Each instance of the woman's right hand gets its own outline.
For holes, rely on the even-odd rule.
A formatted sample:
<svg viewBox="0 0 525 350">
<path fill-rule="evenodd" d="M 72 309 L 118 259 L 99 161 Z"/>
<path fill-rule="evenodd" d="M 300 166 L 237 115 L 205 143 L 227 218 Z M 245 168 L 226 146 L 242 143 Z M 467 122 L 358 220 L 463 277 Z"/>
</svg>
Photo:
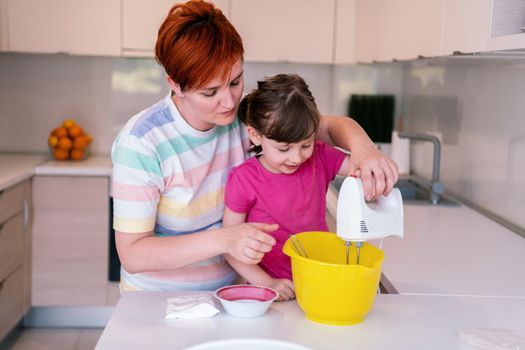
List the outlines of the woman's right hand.
<svg viewBox="0 0 525 350">
<path fill-rule="evenodd" d="M 267 233 L 275 231 L 278 227 L 278 224 L 250 223 L 242 223 L 244 224 L 235 225 L 223 228 L 220 236 L 223 240 L 224 252 L 231 255 L 238 260 L 246 264 L 256 264 L 261 261 L 265 253 L 269 252 L 276 242 L 274 238 Z"/>
</svg>

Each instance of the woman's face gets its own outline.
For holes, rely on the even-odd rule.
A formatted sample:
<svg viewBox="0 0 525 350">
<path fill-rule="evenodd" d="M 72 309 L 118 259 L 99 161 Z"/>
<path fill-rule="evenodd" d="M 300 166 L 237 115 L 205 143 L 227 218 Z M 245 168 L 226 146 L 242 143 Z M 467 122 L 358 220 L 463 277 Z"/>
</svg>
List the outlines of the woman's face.
<svg viewBox="0 0 525 350">
<path fill-rule="evenodd" d="M 176 105 L 184 119 L 194 128 L 201 131 L 205 131 L 210 129 L 215 125 L 227 125 L 233 122 L 236 117 L 238 108 L 242 95 L 244 86 L 243 71 L 243 62 L 240 58 L 233 66 L 229 76 L 225 82 L 218 78 L 214 79 L 204 87 L 193 91 L 181 92 L 175 94 L 173 98 Z"/>
</svg>

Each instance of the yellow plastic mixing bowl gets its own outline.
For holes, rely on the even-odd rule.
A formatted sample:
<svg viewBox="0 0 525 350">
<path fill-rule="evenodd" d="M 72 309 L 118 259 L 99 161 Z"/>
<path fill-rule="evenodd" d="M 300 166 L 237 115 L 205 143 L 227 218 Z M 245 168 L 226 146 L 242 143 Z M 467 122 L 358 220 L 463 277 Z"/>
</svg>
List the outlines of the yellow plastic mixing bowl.
<svg viewBox="0 0 525 350">
<path fill-rule="evenodd" d="M 343 240 L 329 232 L 305 232 L 294 235 L 300 242 L 307 254 L 308 259 L 295 249 L 290 239 L 284 245 L 283 252 L 291 258 L 293 279 L 296 296 L 299 305 L 308 319 L 324 324 L 337 325 L 350 325 L 362 322 L 374 304 L 381 273 L 381 268 L 384 257 L 384 253 L 379 249 L 366 243 L 361 247 L 359 265 L 356 264 L 357 250 L 352 244 L 350 252 L 350 264 L 346 265 L 346 247 Z"/>
</svg>

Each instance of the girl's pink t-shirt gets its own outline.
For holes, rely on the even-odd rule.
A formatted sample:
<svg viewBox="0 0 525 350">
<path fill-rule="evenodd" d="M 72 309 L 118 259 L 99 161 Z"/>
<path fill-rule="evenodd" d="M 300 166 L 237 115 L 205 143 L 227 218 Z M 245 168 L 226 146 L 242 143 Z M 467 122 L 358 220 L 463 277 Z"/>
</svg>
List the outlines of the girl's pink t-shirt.
<svg viewBox="0 0 525 350">
<path fill-rule="evenodd" d="M 272 278 L 283 278 L 292 279 L 290 258 L 282 252 L 282 248 L 289 235 L 307 231 L 328 231 L 325 217 L 326 213 L 326 194 L 330 181 L 334 179 L 338 172 L 345 157 L 344 153 L 320 141 L 316 141 L 313 155 L 306 161 L 292 174 L 278 174 L 272 173 L 265 169 L 255 156 L 251 158 L 231 170 L 227 180 L 225 195 L 225 205 L 231 210 L 238 213 L 246 213 L 246 222 L 273 223 L 279 224 L 279 229 L 273 232 L 272 236 L 277 240 L 271 252 L 267 253 L 259 264 Z"/>
</svg>

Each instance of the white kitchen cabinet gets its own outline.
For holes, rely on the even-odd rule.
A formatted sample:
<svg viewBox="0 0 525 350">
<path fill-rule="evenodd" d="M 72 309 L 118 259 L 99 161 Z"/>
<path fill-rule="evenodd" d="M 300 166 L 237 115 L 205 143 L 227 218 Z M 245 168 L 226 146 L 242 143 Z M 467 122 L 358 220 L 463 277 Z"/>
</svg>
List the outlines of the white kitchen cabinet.
<svg viewBox="0 0 525 350">
<path fill-rule="evenodd" d="M 0 0 L 0 51 L 7 51 L 7 39 L 8 41 L 7 32 L 7 24 L 8 26 L 7 17 L 7 0 Z"/>
<path fill-rule="evenodd" d="M 445 8 L 445 0 L 430 0 L 426 1 L 414 0 L 357 0 L 356 41 L 356 60 L 363 62 L 401 60 L 415 59 L 420 56 L 436 56 L 442 54 L 442 32 L 443 16 Z"/>
<path fill-rule="evenodd" d="M 455 51 L 466 53 L 504 50 L 525 49 L 525 36 L 522 29 L 525 25 L 525 2 L 512 0 L 447 0 L 443 30 L 443 50 L 445 54 Z"/>
<path fill-rule="evenodd" d="M 230 14 L 232 22 L 239 32 L 243 40 L 245 51 L 245 61 L 252 61 L 269 62 L 282 61 L 312 63 L 333 63 L 334 13 L 335 0 L 328 0 L 320 2 L 315 0 L 231 0 Z"/>
<path fill-rule="evenodd" d="M 490 36 L 488 44 L 488 50 L 510 50 L 519 49 L 523 50 L 525 47 L 525 2 L 513 0 L 493 0 L 491 16 L 491 21 Z"/>
<path fill-rule="evenodd" d="M 159 28 L 162 22 L 167 15 L 170 8 L 176 3 L 172 0 L 122 0 L 122 54 L 125 56 L 136 56 L 153 57 L 155 45 Z M 221 9 L 224 14 L 228 17 L 229 9 L 229 0 L 214 0 L 215 5 Z"/>
<path fill-rule="evenodd" d="M 389 61 L 392 55 L 387 55 L 386 48 L 383 42 L 388 40 L 387 33 L 384 33 L 385 29 L 385 20 L 387 12 L 382 7 L 382 0 L 357 0 L 356 11 L 358 14 L 356 21 L 355 52 L 355 57 L 357 62 L 369 63 L 375 61 Z"/>
<path fill-rule="evenodd" d="M 335 5 L 335 11 L 336 15 L 335 22 L 336 24 L 334 36 L 335 39 L 334 44 L 334 64 L 350 64 L 355 63 L 355 50 L 357 7 L 357 0 L 336 0 Z"/>
<path fill-rule="evenodd" d="M 482 52 L 487 50 L 490 27 L 491 16 L 492 0 L 446 0 L 446 10 L 444 14 L 443 37 L 443 50 L 442 54 L 450 54 L 456 51 L 463 53 Z"/>
<path fill-rule="evenodd" d="M 28 180 L 0 191 L 0 340 L 19 322 L 29 309 L 30 305 L 31 245 L 31 239 L 29 207 L 31 200 L 31 184 Z"/>
<path fill-rule="evenodd" d="M 35 176 L 33 192 L 34 219 L 33 230 L 33 273 L 32 306 L 108 305 L 114 302 L 109 299 L 114 283 L 108 282 L 109 223 L 109 178 L 104 176 L 100 177 L 62 176 Z"/>
<path fill-rule="evenodd" d="M 121 51 L 120 34 L 120 0 L 93 0 L 89 1 L 75 0 L 3 0 L 7 2 L 8 36 L 8 50 L 16 52 L 47 53 L 65 53 L 83 55 L 98 55 L 119 56 Z"/>
</svg>

